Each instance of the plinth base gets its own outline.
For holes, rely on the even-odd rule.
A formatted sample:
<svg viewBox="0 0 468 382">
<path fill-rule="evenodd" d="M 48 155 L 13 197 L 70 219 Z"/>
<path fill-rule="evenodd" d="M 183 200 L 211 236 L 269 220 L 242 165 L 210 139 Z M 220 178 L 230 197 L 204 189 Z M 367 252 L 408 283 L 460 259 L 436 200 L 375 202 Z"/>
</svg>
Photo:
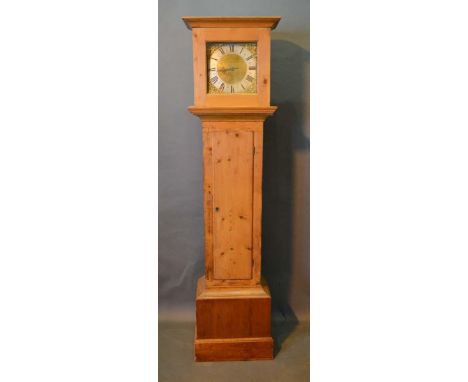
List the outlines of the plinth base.
<svg viewBox="0 0 468 382">
<path fill-rule="evenodd" d="M 262 338 L 246 338 L 224 339 L 195 339 L 195 353 L 196 361 L 223 361 L 246 360 L 267 360 L 273 358 L 273 342 L 271 337 L 266 337 Z"/>
<path fill-rule="evenodd" d="M 273 359 L 273 341 L 271 335 L 271 296 L 266 284 L 262 279 L 262 284 L 257 287 L 227 287 L 205 288 L 205 277 L 198 279 L 196 305 L 195 361 L 223 361 Z"/>
</svg>

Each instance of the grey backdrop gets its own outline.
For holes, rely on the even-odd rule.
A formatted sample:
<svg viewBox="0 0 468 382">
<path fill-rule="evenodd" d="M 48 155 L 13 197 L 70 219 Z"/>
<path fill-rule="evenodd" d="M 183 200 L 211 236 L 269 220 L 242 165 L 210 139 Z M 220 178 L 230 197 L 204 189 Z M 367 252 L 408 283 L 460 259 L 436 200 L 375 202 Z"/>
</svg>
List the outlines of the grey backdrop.
<svg viewBox="0 0 468 382">
<path fill-rule="evenodd" d="M 268 281 L 272 294 L 274 315 L 295 319 L 308 319 L 309 302 L 309 5 L 308 0 L 159 0 L 159 299 L 160 319 L 194 319 L 194 304 L 196 281 L 204 272 L 203 241 L 202 160 L 201 128 L 199 120 L 186 110 L 193 102 L 192 43 L 191 34 L 182 21 L 181 16 L 281 16 L 282 20 L 272 34 L 271 91 L 271 103 L 278 106 L 278 112 L 265 123 L 264 142 L 262 272 Z"/>
</svg>

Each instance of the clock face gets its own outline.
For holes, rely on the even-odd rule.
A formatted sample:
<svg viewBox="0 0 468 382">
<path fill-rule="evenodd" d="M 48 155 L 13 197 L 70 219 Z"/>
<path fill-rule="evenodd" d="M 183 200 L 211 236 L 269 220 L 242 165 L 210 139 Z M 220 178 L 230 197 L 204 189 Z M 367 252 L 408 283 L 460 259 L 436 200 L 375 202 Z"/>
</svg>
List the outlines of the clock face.
<svg viewBox="0 0 468 382">
<path fill-rule="evenodd" d="M 256 43 L 234 42 L 227 42 L 225 43 L 208 43 L 207 46 L 207 71 L 207 90 L 209 94 L 255 94 L 257 87 L 257 48 Z"/>
</svg>

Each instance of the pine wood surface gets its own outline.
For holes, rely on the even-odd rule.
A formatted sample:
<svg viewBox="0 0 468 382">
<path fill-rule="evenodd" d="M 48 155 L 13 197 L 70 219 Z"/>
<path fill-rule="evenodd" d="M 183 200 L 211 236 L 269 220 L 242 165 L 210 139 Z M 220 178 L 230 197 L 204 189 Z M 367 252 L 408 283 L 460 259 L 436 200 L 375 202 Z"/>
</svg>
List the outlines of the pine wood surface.
<svg viewBox="0 0 468 382">
<path fill-rule="evenodd" d="M 194 93 L 194 105 L 200 107 L 200 106 L 213 107 L 235 107 L 239 106 L 264 107 L 269 106 L 270 102 L 270 40 L 271 30 L 268 28 L 197 28 L 192 30 L 193 47 Z M 257 46 L 257 94 L 208 94 L 207 89 L 207 43 L 212 41 L 227 42 L 256 42 Z"/>
<path fill-rule="evenodd" d="M 212 286 L 221 285 L 227 286 L 234 285 L 252 286 L 260 283 L 261 263 L 262 156 L 263 148 L 263 123 L 259 121 L 205 121 L 203 126 L 204 174 L 205 262 L 207 284 Z"/>
<path fill-rule="evenodd" d="M 244 107 L 240 106 L 234 107 L 203 107 L 191 106 L 187 109 L 195 115 L 196 115 L 203 121 L 263 121 L 274 113 L 277 108 L 276 106 L 256 107 Z M 229 125 L 225 125 L 226 128 L 229 128 Z"/>
<path fill-rule="evenodd" d="M 213 217 L 213 230 L 217 233 L 213 242 L 214 270 L 213 278 L 220 280 L 239 280 L 252 278 L 252 237 L 253 197 L 253 168 L 254 132 L 225 130 L 211 132 L 213 180 L 213 187 L 215 191 L 213 201 L 214 206 Z"/>
<path fill-rule="evenodd" d="M 225 27 L 248 28 L 265 28 L 274 29 L 280 21 L 281 17 L 275 16 L 251 17 L 247 16 L 233 17 L 208 17 L 188 16 L 182 17 L 182 18 L 188 29 L 197 28 L 216 28 Z"/>
<path fill-rule="evenodd" d="M 270 48 L 271 30 L 279 23 L 280 17 L 183 17 L 184 21 L 193 34 L 194 105 L 188 109 L 202 120 L 205 254 L 205 277 L 199 280 L 197 287 L 195 353 L 197 361 L 268 359 L 273 358 L 273 341 L 271 337 L 271 296 L 265 282 L 261 280 L 261 223 L 262 201 L 263 121 L 275 112 L 276 107 L 270 106 Z M 208 94 L 207 78 L 207 42 L 256 42 L 256 94 Z"/>
<path fill-rule="evenodd" d="M 271 337 L 266 337 L 264 338 L 246 338 L 214 340 L 200 340 L 196 339 L 194 344 L 195 350 L 195 357 L 196 361 L 217 361 L 256 360 L 267 360 L 273 358 L 273 341 Z"/>
<path fill-rule="evenodd" d="M 206 288 L 205 279 L 200 277 L 197 288 L 196 312 L 195 357 L 197 361 L 236 360 L 259 359 L 271 359 L 273 355 L 273 341 L 270 334 L 271 330 L 271 297 L 267 286 L 264 280 L 258 287 L 244 288 Z"/>
<path fill-rule="evenodd" d="M 223 299 L 244 297 L 253 298 L 270 298 L 270 291 L 265 279 L 262 277 L 260 284 L 248 287 L 240 286 L 231 286 L 228 288 L 221 286 L 207 286 L 205 277 L 200 277 L 197 282 L 196 300 L 207 299 Z"/>
</svg>

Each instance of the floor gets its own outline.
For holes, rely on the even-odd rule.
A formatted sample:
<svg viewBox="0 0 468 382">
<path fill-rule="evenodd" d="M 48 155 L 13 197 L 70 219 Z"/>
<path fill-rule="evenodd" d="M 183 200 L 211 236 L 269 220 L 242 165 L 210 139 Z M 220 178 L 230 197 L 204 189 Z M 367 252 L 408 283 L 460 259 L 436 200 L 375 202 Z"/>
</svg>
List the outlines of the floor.
<svg viewBox="0 0 468 382">
<path fill-rule="evenodd" d="M 166 322 L 159 322 L 159 381 L 164 382 L 168 381 L 175 382 L 195 382 L 199 381 L 210 382 L 227 382 L 231 381 L 240 382 L 260 382 L 264 381 L 275 382 L 296 382 L 309 381 L 309 323 L 278 322 L 272 324 L 272 335 L 275 340 L 275 358 L 270 361 L 212 362 L 194 362 L 193 355 L 194 323 Z"/>
</svg>

